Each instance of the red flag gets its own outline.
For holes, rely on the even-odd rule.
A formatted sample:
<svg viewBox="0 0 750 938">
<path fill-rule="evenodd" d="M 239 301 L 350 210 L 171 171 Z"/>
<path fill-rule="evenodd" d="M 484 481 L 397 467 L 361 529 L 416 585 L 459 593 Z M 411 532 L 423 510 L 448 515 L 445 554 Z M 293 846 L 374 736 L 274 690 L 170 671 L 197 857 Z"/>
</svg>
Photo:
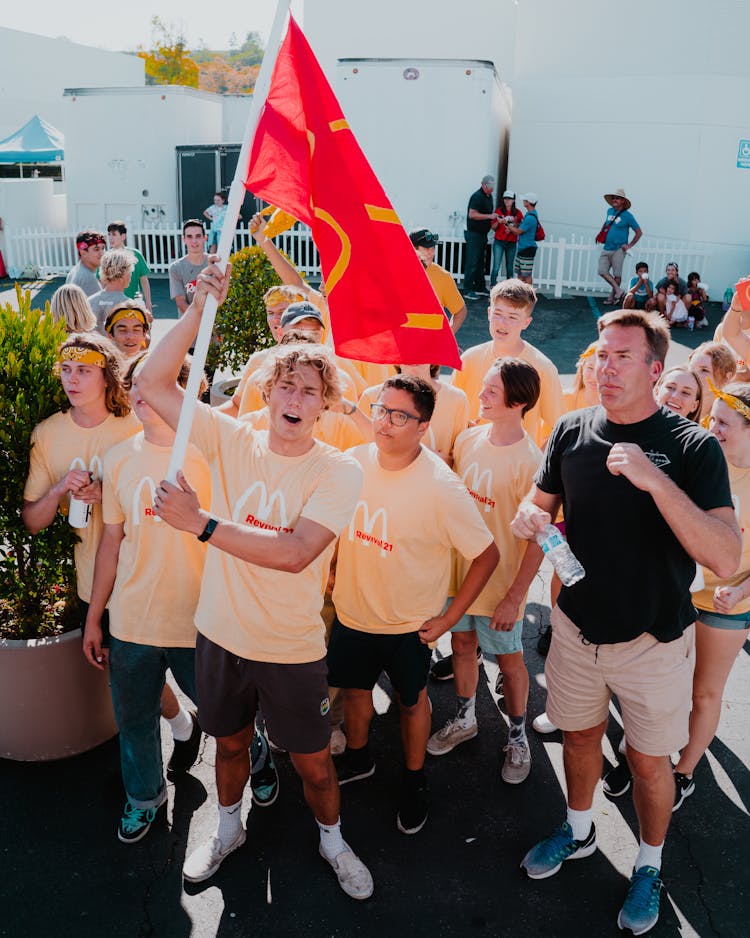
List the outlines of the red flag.
<svg viewBox="0 0 750 938">
<path fill-rule="evenodd" d="M 401 223 L 353 135 L 330 86 L 297 23 L 292 17 L 274 69 L 269 92 L 255 133 L 245 185 L 250 191 L 309 225 L 320 255 L 329 305 L 335 350 L 342 356 L 369 362 L 414 364 L 431 363 L 460 367 L 459 353 L 449 322 Z"/>
</svg>

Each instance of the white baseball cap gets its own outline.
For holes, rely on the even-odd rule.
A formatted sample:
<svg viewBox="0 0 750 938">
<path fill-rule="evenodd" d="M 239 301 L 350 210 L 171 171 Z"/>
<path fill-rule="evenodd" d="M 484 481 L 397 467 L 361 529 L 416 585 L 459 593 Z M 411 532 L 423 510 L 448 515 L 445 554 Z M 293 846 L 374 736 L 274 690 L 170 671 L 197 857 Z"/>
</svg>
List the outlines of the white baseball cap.
<svg viewBox="0 0 750 938">
<path fill-rule="evenodd" d="M 529 191 L 522 196 L 522 201 L 532 203 L 530 204 L 536 205 L 538 201 L 538 196 L 535 192 Z"/>
</svg>

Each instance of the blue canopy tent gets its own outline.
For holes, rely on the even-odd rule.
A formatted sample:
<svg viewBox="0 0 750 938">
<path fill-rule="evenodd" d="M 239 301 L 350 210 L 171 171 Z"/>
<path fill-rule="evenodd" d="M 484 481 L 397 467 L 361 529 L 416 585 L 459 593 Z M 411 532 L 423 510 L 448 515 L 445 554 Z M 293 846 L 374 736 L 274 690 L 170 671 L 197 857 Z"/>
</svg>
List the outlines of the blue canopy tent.
<svg viewBox="0 0 750 938">
<path fill-rule="evenodd" d="M 64 137 L 62 133 L 39 116 L 35 116 L 14 133 L 0 142 L 0 164 L 20 164 L 23 176 L 23 164 L 60 163 L 64 160 Z"/>
</svg>

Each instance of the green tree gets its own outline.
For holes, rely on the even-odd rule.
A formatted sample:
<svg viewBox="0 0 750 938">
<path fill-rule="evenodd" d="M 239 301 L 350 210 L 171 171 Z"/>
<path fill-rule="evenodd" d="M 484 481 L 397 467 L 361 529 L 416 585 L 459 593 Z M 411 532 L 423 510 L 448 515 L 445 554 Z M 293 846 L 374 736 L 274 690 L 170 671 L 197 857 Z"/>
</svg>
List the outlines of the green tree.
<svg viewBox="0 0 750 938">
<path fill-rule="evenodd" d="M 148 50 L 139 49 L 138 56 L 145 60 L 146 84 L 163 84 L 182 85 L 197 88 L 199 83 L 199 71 L 197 63 L 191 58 L 184 36 L 177 32 L 172 24 L 167 25 L 158 16 L 154 16 L 151 21 L 154 46 Z"/>
<path fill-rule="evenodd" d="M 263 60 L 264 49 L 260 35 L 256 32 L 251 32 L 246 35 L 246 39 L 236 52 L 232 50 L 233 54 L 229 57 L 229 62 L 234 65 L 241 66 L 250 66 L 259 65 Z"/>
</svg>

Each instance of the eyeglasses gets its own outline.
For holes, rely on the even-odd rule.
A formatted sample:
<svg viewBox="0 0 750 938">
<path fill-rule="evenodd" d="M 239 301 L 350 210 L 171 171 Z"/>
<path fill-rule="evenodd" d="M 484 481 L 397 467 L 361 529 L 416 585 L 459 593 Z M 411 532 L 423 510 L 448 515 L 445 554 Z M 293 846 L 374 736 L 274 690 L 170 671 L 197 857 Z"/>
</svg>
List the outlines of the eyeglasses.
<svg viewBox="0 0 750 938">
<path fill-rule="evenodd" d="M 371 415 L 374 420 L 381 420 L 388 416 L 390 423 L 396 427 L 404 427 L 411 418 L 420 423 L 421 418 L 401 410 L 388 408 L 381 404 L 377 403 L 370 404 Z"/>
</svg>

